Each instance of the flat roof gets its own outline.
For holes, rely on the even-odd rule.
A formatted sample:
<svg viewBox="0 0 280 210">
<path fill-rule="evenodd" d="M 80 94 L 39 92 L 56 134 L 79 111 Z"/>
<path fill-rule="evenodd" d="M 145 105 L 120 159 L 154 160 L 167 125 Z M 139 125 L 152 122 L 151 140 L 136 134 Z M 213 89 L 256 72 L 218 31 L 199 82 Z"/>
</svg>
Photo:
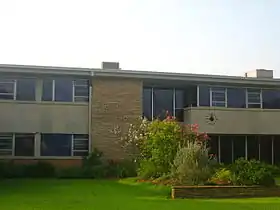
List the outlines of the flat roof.
<svg viewBox="0 0 280 210">
<path fill-rule="evenodd" d="M 180 73 L 164 72 L 150 71 L 128 70 L 122 70 L 93 68 L 65 67 L 47 66 L 25 65 L 20 65 L 0 64 L 0 72 L 5 73 L 21 73 L 43 74 L 66 75 L 88 76 L 93 77 L 114 77 L 131 78 L 147 80 L 146 79 L 162 80 L 179 81 L 183 82 L 185 81 L 208 83 L 221 83 L 240 84 L 257 85 L 280 86 L 280 79 L 276 78 L 258 78 L 235 76 L 218 75 L 202 74 Z"/>
</svg>

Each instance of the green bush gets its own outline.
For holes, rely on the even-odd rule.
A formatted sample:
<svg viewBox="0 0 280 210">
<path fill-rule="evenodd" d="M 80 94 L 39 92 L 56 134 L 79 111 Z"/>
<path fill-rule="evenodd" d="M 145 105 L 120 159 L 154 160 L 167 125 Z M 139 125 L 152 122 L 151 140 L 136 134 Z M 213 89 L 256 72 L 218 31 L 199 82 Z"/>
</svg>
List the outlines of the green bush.
<svg viewBox="0 0 280 210">
<path fill-rule="evenodd" d="M 39 160 L 39 162 L 35 164 L 25 165 L 24 168 L 24 176 L 27 177 L 38 178 L 55 177 L 56 175 L 56 171 L 53 165 L 49 164 L 51 163 L 41 162 Z"/>
<path fill-rule="evenodd" d="M 212 175 L 213 171 L 213 167 L 215 164 L 216 160 L 209 158 L 208 149 L 205 143 L 199 142 L 195 142 L 189 141 L 186 146 L 179 149 L 174 160 L 172 171 L 172 175 L 174 179 L 176 179 L 179 184 L 188 184 L 193 185 L 204 184 Z"/>
<path fill-rule="evenodd" d="M 272 173 L 273 171 L 271 167 L 271 166 L 256 160 L 246 160 L 243 158 L 241 158 L 237 160 L 230 166 L 230 169 L 234 175 L 235 177 L 235 184 L 238 185 L 257 185 L 270 186 L 275 185 L 275 181 Z"/>
<path fill-rule="evenodd" d="M 220 170 L 219 168 L 211 178 L 210 183 L 216 184 L 219 185 L 231 185 L 234 181 L 234 176 L 230 170 L 225 168 L 221 168 Z"/>
<path fill-rule="evenodd" d="M 160 169 L 160 167 L 155 165 L 155 163 L 149 160 L 142 160 L 141 162 L 140 160 L 140 165 L 138 170 L 138 174 L 139 178 L 143 179 L 158 178 L 162 175 L 164 174 L 164 170 Z"/>
<path fill-rule="evenodd" d="M 85 177 L 83 172 L 83 168 L 78 166 L 74 166 L 72 167 L 62 168 L 57 171 L 57 176 L 58 178 L 69 179 L 79 178 L 83 178 Z"/>
<path fill-rule="evenodd" d="M 129 177 L 133 177 L 137 176 L 137 165 L 134 161 L 128 160 L 117 161 L 109 160 L 106 165 L 107 166 L 106 175 L 107 177 L 124 178 Z"/>
</svg>

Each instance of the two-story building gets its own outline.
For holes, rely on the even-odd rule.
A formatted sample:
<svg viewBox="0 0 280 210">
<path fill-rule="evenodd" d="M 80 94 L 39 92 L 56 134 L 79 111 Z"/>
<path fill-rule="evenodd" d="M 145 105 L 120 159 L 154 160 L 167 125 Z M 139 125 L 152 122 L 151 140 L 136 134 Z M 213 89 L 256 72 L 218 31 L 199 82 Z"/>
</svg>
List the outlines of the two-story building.
<svg viewBox="0 0 280 210">
<path fill-rule="evenodd" d="M 248 73 L 243 77 L 209 75 L 120 70 L 118 63 L 112 63 L 104 62 L 101 69 L 36 66 L 0 65 L 0 159 L 12 159 L 19 162 L 29 162 L 41 160 L 49 161 L 56 165 L 66 165 L 80 164 L 82 157 L 86 155 L 94 148 L 101 150 L 107 158 L 114 159 L 122 158 L 124 154 L 121 148 L 116 142 L 116 137 L 111 131 L 117 126 L 125 126 L 139 116 L 144 115 L 149 119 L 158 118 L 164 118 L 167 110 L 183 123 L 199 123 L 200 130 L 208 133 L 211 137 L 211 152 L 217 154 L 219 161 L 229 163 L 240 157 L 259 159 L 274 164 L 280 164 L 280 90 L 280 79 L 273 79 L 273 71 L 261 69 Z"/>
</svg>

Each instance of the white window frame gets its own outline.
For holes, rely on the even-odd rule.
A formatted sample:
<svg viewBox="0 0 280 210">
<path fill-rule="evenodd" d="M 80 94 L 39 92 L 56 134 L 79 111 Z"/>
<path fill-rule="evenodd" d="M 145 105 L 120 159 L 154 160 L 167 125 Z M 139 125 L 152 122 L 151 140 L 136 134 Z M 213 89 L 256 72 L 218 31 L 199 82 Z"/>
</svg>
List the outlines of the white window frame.
<svg viewBox="0 0 280 210">
<path fill-rule="evenodd" d="M 72 82 L 73 97 L 72 100 L 74 102 L 88 102 L 89 100 L 89 86 L 88 79 L 74 79 Z M 88 89 L 88 95 L 86 96 L 79 96 L 75 95 L 76 86 L 77 87 L 83 87 L 87 89 Z M 88 83 L 82 84 L 76 84 L 76 81 L 85 81 Z M 82 99 L 86 99 L 84 100 L 77 100 L 78 98 Z"/>
<path fill-rule="evenodd" d="M 256 88 L 246 88 L 246 108 L 249 108 L 249 105 L 260 105 L 260 107 L 258 108 L 255 109 L 261 109 L 263 108 L 262 97 L 262 89 Z M 249 95 L 248 89 L 259 90 L 259 94 L 258 92 L 260 100 L 259 102 L 249 102 L 249 100 L 248 93 Z"/>
<path fill-rule="evenodd" d="M 75 135 L 80 135 L 78 134 L 72 134 L 72 143 L 71 156 L 74 157 L 80 157 L 75 155 L 74 156 L 75 152 L 88 152 L 88 154 L 90 150 L 89 147 L 89 135 L 87 134 L 82 134 L 84 135 L 88 135 L 88 138 L 75 138 Z M 86 150 L 78 150 L 76 149 L 75 151 L 74 145 L 75 141 L 87 141 L 88 143 L 88 149 Z"/>
<path fill-rule="evenodd" d="M 227 89 L 226 87 L 212 86 L 214 87 L 210 87 L 210 94 L 209 92 L 210 96 L 210 107 L 227 107 Z M 215 92 L 219 93 L 223 93 L 225 96 L 225 101 L 221 102 L 223 101 L 218 101 L 215 103 L 224 103 L 224 106 L 219 106 L 213 105 L 213 93 L 215 93 Z M 214 88 L 223 88 L 224 90 L 225 91 L 220 90 L 218 91 L 215 90 L 213 91 Z"/>
<path fill-rule="evenodd" d="M 11 133 L 1 133 L 0 136 L 0 142 L 1 144 L 1 139 L 5 139 L 6 140 L 11 141 L 11 143 L 12 147 L 9 149 L 0 149 L 0 152 L 10 152 L 10 155 L 0 155 L 0 157 L 14 156 L 15 146 L 14 147 L 15 143 L 14 145 L 15 141 L 15 135 Z M 7 137 L 6 139 L 4 138 Z"/>
</svg>

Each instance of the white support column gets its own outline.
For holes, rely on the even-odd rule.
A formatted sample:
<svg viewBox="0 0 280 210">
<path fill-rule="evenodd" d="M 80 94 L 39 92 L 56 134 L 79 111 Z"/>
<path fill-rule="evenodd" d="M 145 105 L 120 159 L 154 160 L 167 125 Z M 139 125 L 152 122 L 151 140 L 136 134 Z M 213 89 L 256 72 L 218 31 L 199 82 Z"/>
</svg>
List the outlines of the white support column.
<svg viewBox="0 0 280 210">
<path fill-rule="evenodd" d="M 17 90 L 17 80 L 14 80 L 14 90 L 13 94 L 14 92 L 13 99 L 14 100 L 16 100 Z"/>
<path fill-rule="evenodd" d="M 12 157 L 16 156 L 15 155 L 15 135 L 13 132 L 12 137 Z"/>
<path fill-rule="evenodd" d="M 274 165 L 274 136 L 270 137 L 272 138 L 272 149 L 271 147 L 272 151 L 272 165 Z"/>
<path fill-rule="evenodd" d="M 35 150 L 34 152 L 34 156 L 38 158 L 39 157 L 41 156 L 41 134 L 39 133 L 35 133 L 34 138 L 34 146 Z"/>
<path fill-rule="evenodd" d="M 247 136 L 245 136 L 245 159 L 248 160 L 248 149 Z"/>
<path fill-rule="evenodd" d="M 258 148 L 259 156 L 259 160 L 261 160 L 261 149 L 260 140 L 260 136 L 256 137 L 258 138 Z"/>
<path fill-rule="evenodd" d="M 152 121 L 154 118 L 154 89 L 152 86 L 151 91 L 151 110 L 152 108 L 151 112 L 152 116 Z"/>
<path fill-rule="evenodd" d="M 221 163 L 221 149 L 220 140 L 220 136 L 218 136 L 218 162 Z"/>
<path fill-rule="evenodd" d="M 231 144 L 232 148 L 231 146 L 232 150 L 232 164 L 234 161 L 234 140 L 235 139 L 231 138 Z"/>
<path fill-rule="evenodd" d="M 173 88 L 173 115 L 175 118 L 176 114 L 176 90 L 177 89 Z"/>
<path fill-rule="evenodd" d="M 35 94 L 35 100 L 38 102 L 42 101 L 43 87 L 43 79 L 39 78 L 37 79 L 36 79 Z"/>
<path fill-rule="evenodd" d="M 199 85 L 197 85 L 197 106 L 198 108 L 200 103 L 199 100 Z"/>
<path fill-rule="evenodd" d="M 52 101 L 55 101 L 55 80 L 52 80 Z"/>
</svg>

